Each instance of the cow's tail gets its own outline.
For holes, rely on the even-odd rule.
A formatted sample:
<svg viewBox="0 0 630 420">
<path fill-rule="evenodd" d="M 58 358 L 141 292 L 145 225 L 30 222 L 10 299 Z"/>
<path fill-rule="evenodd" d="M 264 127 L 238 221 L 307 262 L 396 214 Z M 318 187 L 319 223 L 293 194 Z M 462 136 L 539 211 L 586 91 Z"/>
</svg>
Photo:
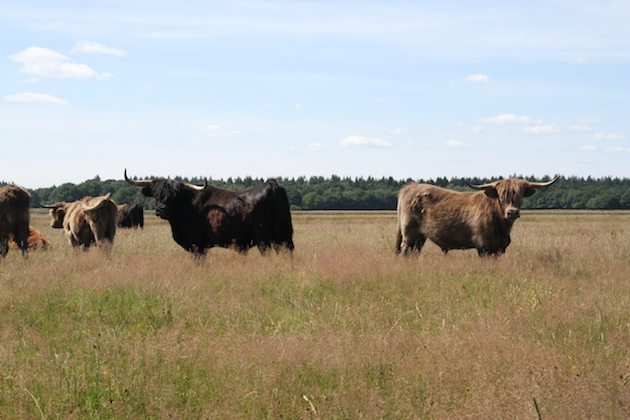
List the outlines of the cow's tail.
<svg viewBox="0 0 630 420">
<path fill-rule="evenodd" d="M 292 252 L 294 248 L 293 238 L 293 230 L 291 217 L 289 200 L 285 189 L 277 184 L 276 180 L 270 180 L 273 202 L 273 207 L 274 219 L 272 235 L 272 242 L 276 244 L 285 246 L 288 250 Z"/>
</svg>

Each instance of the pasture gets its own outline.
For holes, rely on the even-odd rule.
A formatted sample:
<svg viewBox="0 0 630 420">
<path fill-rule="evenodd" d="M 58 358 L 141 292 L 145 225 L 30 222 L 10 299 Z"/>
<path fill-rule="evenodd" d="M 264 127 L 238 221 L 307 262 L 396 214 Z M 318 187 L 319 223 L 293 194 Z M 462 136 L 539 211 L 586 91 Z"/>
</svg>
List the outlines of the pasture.
<svg viewBox="0 0 630 420">
<path fill-rule="evenodd" d="M 262 256 L 253 248 L 246 257 L 229 250 L 215 249 L 199 264 L 173 242 L 168 225 L 147 212 L 145 230 L 118 230 L 112 253 L 72 251 L 61 231 L 48 228 L 48 215 L 34 211 L 31 222 L 54 245 L 51 250 L 32 252 L 26 261 L 14 250 L 0 264 L 0 418 L 167 418 L 419 418 L 537 418 L 537 407 L 542 418 L 630 418 L 630 213 L 526 213 L 515 223 L 510 247 L 502 258 L 479 259 L 475 250 L 453 251 L 446 256 L 428 242 L 419 258 L 406 259 L 393 254 L 396 219 L 394 213 L 293 213 L 296 254 Z"/>
</svg>

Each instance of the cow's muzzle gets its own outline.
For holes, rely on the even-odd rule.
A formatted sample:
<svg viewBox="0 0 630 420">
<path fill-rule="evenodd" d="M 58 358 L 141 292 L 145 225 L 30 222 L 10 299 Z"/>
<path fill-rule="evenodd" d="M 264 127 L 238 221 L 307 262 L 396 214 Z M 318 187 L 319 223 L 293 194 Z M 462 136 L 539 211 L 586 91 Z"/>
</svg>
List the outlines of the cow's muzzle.
<svg viewBox="0 0 630 420">
<path fill-rule="evenodd" d="M 166 206 L 162 205 L 158 205 L 155 210 L 156 216 L 157 216 L 163 219 L 168 220 L 169 216 L 168 208 Z"/>
<path fill-rule="evenodd" d="M 515 220 L 520 217 L 520 210 L 518 209 L 508 209 L 506 213 L 506 217 L 507 219 L 512 221 Z"/>
</svg>

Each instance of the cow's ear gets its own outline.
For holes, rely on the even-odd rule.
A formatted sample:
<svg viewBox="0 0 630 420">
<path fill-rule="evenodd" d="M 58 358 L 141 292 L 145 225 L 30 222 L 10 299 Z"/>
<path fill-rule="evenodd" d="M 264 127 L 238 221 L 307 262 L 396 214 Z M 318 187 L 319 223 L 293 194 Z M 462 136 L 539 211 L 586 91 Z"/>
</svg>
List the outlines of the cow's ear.
<svg viewBox="0 0 630 420">
<path fill-rule="evenodd" d="M 147 197 L 152 197 L 152 192 L 150 187 L 148 186 L 146 186 L 141 189 L 142 196 L 143 195 Z"/>
<path fill-rule="evenodd" d="M 529 197 L 533 195 L 536 191 L 536 189 L 531 187 L 526 187 L 524 191 L 524 197 Z"/>
<path fill-rule="evenodd" d="M 487 188 L 489 189 L 485 189 L 484 192 L 487 196 L 494 199 L 498 198 L 498 193 L 496 189 L 494 188 Z"/>
</svg>

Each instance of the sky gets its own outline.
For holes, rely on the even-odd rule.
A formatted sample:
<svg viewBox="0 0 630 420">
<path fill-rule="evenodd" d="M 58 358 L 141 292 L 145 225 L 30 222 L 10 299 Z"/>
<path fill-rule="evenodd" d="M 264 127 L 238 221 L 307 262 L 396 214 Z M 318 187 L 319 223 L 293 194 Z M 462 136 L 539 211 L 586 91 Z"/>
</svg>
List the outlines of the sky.
<svg viewBox="0 0 630 420">
<path fill-rule="evenodd" d="M 630 177 L 630 1 L 423 1 L 389 0 L 224 1 L 102 0 L 73 1 L 23 0 L 0 7 L 0 179 L 32 188 L 80 182 L 98 175 L 103 179 L 122 179 L 125 167 L 131 176 L 200 176 L 218 179 L 232 177 L 391 176 L 397 179 L 473 176 L 549 175 Z"/>
</svg>

